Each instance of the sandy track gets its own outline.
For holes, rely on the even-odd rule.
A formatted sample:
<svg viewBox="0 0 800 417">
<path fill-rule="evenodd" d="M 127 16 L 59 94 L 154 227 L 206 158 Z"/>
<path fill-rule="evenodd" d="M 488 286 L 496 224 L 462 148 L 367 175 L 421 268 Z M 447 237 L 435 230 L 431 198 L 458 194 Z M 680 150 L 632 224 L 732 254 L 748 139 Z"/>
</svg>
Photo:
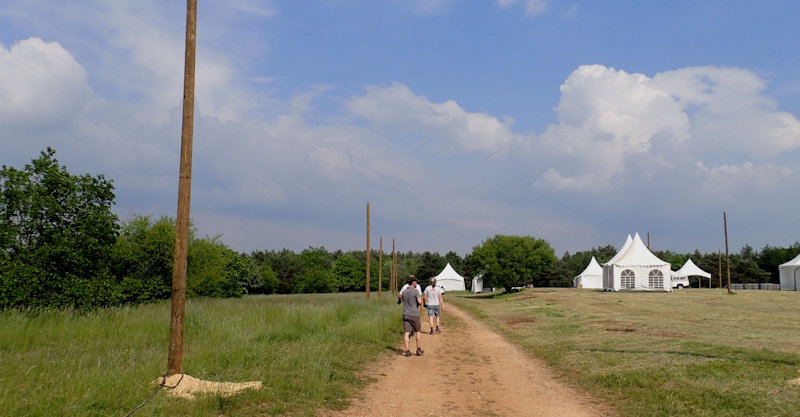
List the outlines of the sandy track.
<svg viewBox="0 0 800 417">
<path fill-rule="evenodd" d="M 324 417 L 409 416 L 536 416 L 559 417 L 608 416 L 609 408 L 585 393 L 579 392 L 556 380 L 544 364 L 528 357 L 519 349 L 482 324 L 472 319 L 465 313 L 448 304 L 442 314 L 442 333 L 433 335 L 423 334 L 421 344 L 426 353 L 421 357 L 406 357 L 401 355 L 402 343 L 401 339 L 395 354 L 371 366 L 368 373 L 377 380 L 366 387 L 360 398 L 355 399 L 350 407 L 341 411 L 322 410 L 317 414 Z M 423 329 L 430 330 L 423 312 Z M 412 337 L 411 347 L 413 353 L 414 345 Z"/>
</svg>

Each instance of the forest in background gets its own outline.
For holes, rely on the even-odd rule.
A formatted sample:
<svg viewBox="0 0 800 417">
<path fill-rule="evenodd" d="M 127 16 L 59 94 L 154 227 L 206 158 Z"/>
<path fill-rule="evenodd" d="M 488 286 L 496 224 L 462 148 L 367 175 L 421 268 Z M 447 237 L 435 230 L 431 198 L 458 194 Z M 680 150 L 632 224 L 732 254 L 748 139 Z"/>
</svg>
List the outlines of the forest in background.
<svg viewBox="0 0 800 417">
<path fill-rule="evenodd" d="M 111 210 L 114 203 L 113 183 L 102 176 L 72 175 L 55 158 L 55 151 L 49 148 L 22 169 L 4 166 L 0 172 L 0 308 L 33 307 L 69 307 L 88 308 L 147 302 L 169 298 L 171 293 L 175 232 L 175 222 L 173 218 L 136 215 L 122 222 Z M 239 297 L 245 294 L 327 293 L 365 290 L 366 250 L 331 251 L 323 247 L 310 247 L 299 252 L 288 250 L 257 250 L 248 254 L 234 251 L 222 242 L 221 237 L 198 237 L 195 230 L 190 230 L 187 279 L 187 296 Z M 425 284 L 449 263 L 464 279 L 468 290 L 473 276 L 484 272 L 486 286 L 507 287 L 530 284 L 536 287 L 568 287 L 594 256 L 602 265 L 617 252 L 613 245 L 606 245 L 556 257 L 546 240 L 527 237 L 497 235 L 488 238 L 463 257 L 454 252 L 397 252 L 397 274 L 401 285 L 411 273 Z M 788 247 L 767 246 L 758 251 L 747 245 L 730 257 L 731 283 L 778 283 L 778 265 L 800 254 L 800 241 Z M 727 272 L 726 258 L 717 253 L 679 253 L 655 250 L 654 254 L 678 269 L 689 257 L 702 269 L 713 274 L 711 286 L 719 286 L 719 270 Z M 391 253 L 370 250 L 370 291 L 388 291 L 392 265 Z M 691 286 L 698 287 L 698 277 L 691 277 Z"/>
</svg>

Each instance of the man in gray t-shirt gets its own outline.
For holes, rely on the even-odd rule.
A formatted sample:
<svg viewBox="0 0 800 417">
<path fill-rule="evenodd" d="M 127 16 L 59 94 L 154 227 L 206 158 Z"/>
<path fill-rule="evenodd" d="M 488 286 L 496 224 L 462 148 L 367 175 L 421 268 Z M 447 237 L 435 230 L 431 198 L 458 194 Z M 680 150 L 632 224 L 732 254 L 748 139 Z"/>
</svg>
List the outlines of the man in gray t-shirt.
<svg viewBox="0 0 800 417">
<path fill-rule="evenodd" d="M 402 301 L 403 309 L 404 338 L 405 356 L 412 356 L 409 347 L 410 332 L 415 331 L 416 351 L 416 355 L 420 356 L 425 352 L 421 349 L 420 340 L 421 325 L 419 308 L 422 304 L 422 299 L 419 292 L 417 279 L 412 275 L 409 278 L 409 285 L 400 295 Z"/>
</svg>

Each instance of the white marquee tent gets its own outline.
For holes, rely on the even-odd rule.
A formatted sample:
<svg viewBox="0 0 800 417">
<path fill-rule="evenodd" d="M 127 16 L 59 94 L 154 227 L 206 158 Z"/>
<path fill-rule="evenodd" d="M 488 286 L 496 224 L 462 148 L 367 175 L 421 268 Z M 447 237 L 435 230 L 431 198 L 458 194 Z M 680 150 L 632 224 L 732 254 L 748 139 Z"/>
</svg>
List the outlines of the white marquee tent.
<svg viewBox="0 0 800 417">
<path fill-rule="evenodd" d="M 683 285 L 688 286 L 688 276 L 697 276 L 704 277 L 710 279 L 712 275 L 696 266 L 691 259 L 688 259 L 682 267 L 676 271 L 671 273 L 672 286 Z"/>
<path fill-rule="evenodd" d="M 610 260 L 603 265 L 603 289 L 613 291 L 624 290 L 647 291 L 672 291 L 671 280 L 671 272 L 670 264 L 656 257 L 646 246 L 637 233 L 632 240 L 626 242 L 622 249 Z"/>
<path fill-rule="evenodd" d="M 483 280 L 482 275 L 478 275 L 473 278 L 472 283 L 471 289 L 472 293 L 481 293 L 483 290 Z"/>
<path fill-rule="evenodd" d="M 441 286 L 447 291 L 465 291 L 466 289 L 463 277 L 456 272 L 449 263 L 448 263 L 444 269 L 435 277 L 437 285 Z"/>
<path fill-rule="evenodd" d="M 578 288 L 603 289 L 603 269 L 596 260 L 594 256 L 593 256 L 589 264 L 579 275 L 574 277 L 574 287 Z"/>
<path fill-rule="evenodd" d="M 781 290 L 800 291 L 800 254 L 798 256 L 786 263 L 779 265 L 780 287 Z"/>
</svg>

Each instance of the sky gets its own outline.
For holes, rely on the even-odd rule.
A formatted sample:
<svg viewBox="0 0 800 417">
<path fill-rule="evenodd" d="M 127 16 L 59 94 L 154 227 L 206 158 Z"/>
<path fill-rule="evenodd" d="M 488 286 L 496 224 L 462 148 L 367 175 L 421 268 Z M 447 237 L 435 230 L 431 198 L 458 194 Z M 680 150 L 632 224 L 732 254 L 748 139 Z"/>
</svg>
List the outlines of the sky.
<svg viewBox="0 0 800 417">
<path fill-rule="evenodd" d="M 393 239 L 398 251 L 468 252 L 496 234 L 531 236 L 548 240 L 558 255 L 610 244 L 620 248 L 628 234 L 650 235 L 651 249 L 679 252 L 725 250 L 723 212 L 727 213 L 730 250 L 790 245 L 800 239 L 800 154 L 800 2 L 789 0 L 758 2 L 738 0 L 608 1 L 550 0 L 199 0 L 191 216 L 199 236 L 215 237 L 239 252 L 288 248 L 364 249 L 366 242 L 366 204 L 370 204 L 370 247 L 390 252 Z M 182 108 L 186 2 L 156 0 L 4 0 L 0 4 L 0 164 L 21 168 L 50 146 L 72 175 L 101 175 L 114 182 L 116 198 L 115 211 L 124 222 L 137 215 L 176 217 Z"/>
</svg>

